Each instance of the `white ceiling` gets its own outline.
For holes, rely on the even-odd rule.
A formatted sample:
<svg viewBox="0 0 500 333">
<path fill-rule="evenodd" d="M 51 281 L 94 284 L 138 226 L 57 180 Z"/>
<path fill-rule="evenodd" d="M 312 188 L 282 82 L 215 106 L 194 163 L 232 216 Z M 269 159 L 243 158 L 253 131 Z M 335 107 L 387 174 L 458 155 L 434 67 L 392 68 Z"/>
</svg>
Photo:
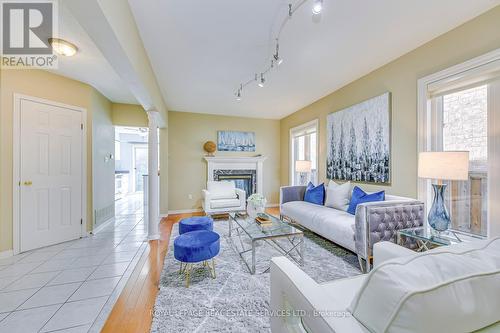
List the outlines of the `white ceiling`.
<svg viewBox="0 0 500 333">
<path fill-rule="evenodd" d="M 280 54 L 284 59 L 283 65 L 269 76 L 265 89 L 252 85 L 243 91 L 243 101 L 236 101 L 233 95 L 240 82 L 247 80 L 266 66 L 273 49 L 272 27 L 286 16 L 288 0 L 259 0 L 245 1 L 223 0 L 129 0 L 145 46 L 169 110 L 267 118 L 281 118 L 305 106 L 434 38 L 499 4 L 500 0 L 331 0 L 324 0 L 324 9 L 319 23 L 314 21 L 311 14 L 311 0 L 297 11 L 281 35 Z"/>
<path fill-rule="evenodd" d="M 76 55 L 72 57 L 59 56 L 58 66 L 58 70 L 49 70 L 51 72 L 83 82 L 87 83 L 95 88 L 110 100 L 114 102 L 137 104 L 137 102 L 133 95 L 102 54 L 86 32 L 66 7 L 61 0 L 59 4 L 58 37 L 69 41 L 75 44 L 79 49 Z"/>
</svg>

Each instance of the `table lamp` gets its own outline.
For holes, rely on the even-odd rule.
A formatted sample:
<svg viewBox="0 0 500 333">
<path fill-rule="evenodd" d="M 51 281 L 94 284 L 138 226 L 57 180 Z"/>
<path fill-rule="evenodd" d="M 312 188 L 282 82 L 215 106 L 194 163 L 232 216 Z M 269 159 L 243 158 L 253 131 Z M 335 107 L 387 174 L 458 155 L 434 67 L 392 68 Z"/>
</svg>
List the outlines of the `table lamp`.
<svg viewBox="0 0 500 333">
<path fill-rule="evenodd" d="M 446 151 L 444 152 L 422 152 L 419 154 L 418 169 L 418 174 L 419 178 L 436 179 L 438 183 L 432 185 L 434 192 L 434 199 L 428 215 L 428 223 L 434 229 L 439 232 L 447 230 L 450 224 L 450 217 L 445 205 L 444 199 L 444 195 L 447 185 L 442 182 L 443 179 L 450 180 L 468 180 L 469 164 L 469 151 Z"/>
<path fill-rule="evenodd" d="M 295 171 L 299 173 L 300 175 L 300 180 L 301 184 L 305 185 L 307 184 L 303 184 L 303 178 L 304 174 L 307 174 L 311 172 L 312 168 L 312 162 L 307 160 L 297 160 L 295 166 Z"/>
</svg>

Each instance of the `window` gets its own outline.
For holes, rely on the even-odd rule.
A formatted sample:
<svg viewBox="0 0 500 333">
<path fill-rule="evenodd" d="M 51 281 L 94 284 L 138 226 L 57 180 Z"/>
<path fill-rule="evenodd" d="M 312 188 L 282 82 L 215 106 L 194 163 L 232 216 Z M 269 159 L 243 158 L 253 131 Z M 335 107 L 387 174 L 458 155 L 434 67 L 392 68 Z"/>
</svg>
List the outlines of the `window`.
<svg viewBox="0 0 500 333">
<path fill-rule="evenodd" d="M 419 80 L 419 151 L 469 151 L 469 180 L 462 181 L 443 180 L 447 187 L 445 200 L 451 219 L 451 229 L 461 232 L 482 236 L 498 235 L 500 231 L 500 224 L 496 222 L 500 215 L 500 211 L 494 203 L 500 199 L 499 181 L 500 175 L 498 162 L 500 158 L 500 148 L 498 135 L 500 128 L 500 50 L 496 60 L 492 61 L 489 54 L 482 63 L 480 57 L 469 62 Z M 428 210 L 431 204 L 432 196 L 430 188 L 431 181 L 419 179 L 419 198 L 425 202 Z"/>
<path fill-rule="evenodd" d="M 487 143 L 488 135 L 488 111 L 488 85 L 483 85 L 476 87 L 462 90 L 441 96 L 436 111 L 442 114 L 442 121 L 439 142 L 443 143 L 437 148 L 444 151 L 469 151 L 469 181 L 444 181 L 449 185 L 446 194 L 446 199 L 452 222 L 451 228 L 457 230 L 484 236 L 487 236 L 487 214 L 488 196 L 487 192 L 488 184 L 488 147 Z"/>
<path fill-rule="evenodd" d="M 317 155 L 318 149 L 317 145 L 318 125 L 318 120 L 314 120 L 290 130 L 290 149 L 291 153 L 290 170 L 290 183 L 293 185 L 307 185 L 309 181 L 317 185 L 318 181 L 318 172 L 317 168 L 318 164 Z"/>
</svg>

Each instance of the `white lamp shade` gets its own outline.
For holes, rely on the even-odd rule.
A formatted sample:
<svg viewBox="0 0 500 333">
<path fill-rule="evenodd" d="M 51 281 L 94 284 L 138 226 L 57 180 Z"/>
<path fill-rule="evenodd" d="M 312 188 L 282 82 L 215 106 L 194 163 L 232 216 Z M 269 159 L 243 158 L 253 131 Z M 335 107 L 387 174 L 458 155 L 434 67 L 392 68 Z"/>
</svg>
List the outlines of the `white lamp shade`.
<svg viewBox="0 0 500 333">
<path fill-rule="evenodd" d="M 445 152 L 422 152 L 419 154 L 418 169 L 418 176 L 421 178 L 444 180 L 468 180 L 469 164 L 469 151 L 447 151 Z"/>
<path fill-rule="evenodd" d="M 297 160 L 295 166 L 295 168 L 296 172 L 300 172 L 307 173 L 311 172 L 312 166 L 312 162 L 307 160 Z"/>
</svg>

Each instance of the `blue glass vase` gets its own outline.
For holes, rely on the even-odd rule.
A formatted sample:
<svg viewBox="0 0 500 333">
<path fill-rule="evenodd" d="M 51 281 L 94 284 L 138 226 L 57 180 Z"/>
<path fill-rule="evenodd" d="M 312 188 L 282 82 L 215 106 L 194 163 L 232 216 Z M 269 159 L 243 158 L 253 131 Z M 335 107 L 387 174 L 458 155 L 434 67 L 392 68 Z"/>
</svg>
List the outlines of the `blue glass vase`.
<svg viewBox="0 0 500 333">
<path fill-rule="evenodd" d="M 445 184 L 440 185 L 436 184 L 432 184 L 434 192 L 434 197 L 433 202 L 428 215 L 428 221 L 430 226 L 437 231 L 440 232 L 444 231 L 448 229 L 451 222 L 450 217 L 445 205 L 444 197 L 444 193 L 446 189 L 447 185 Z"/>
</svg>

